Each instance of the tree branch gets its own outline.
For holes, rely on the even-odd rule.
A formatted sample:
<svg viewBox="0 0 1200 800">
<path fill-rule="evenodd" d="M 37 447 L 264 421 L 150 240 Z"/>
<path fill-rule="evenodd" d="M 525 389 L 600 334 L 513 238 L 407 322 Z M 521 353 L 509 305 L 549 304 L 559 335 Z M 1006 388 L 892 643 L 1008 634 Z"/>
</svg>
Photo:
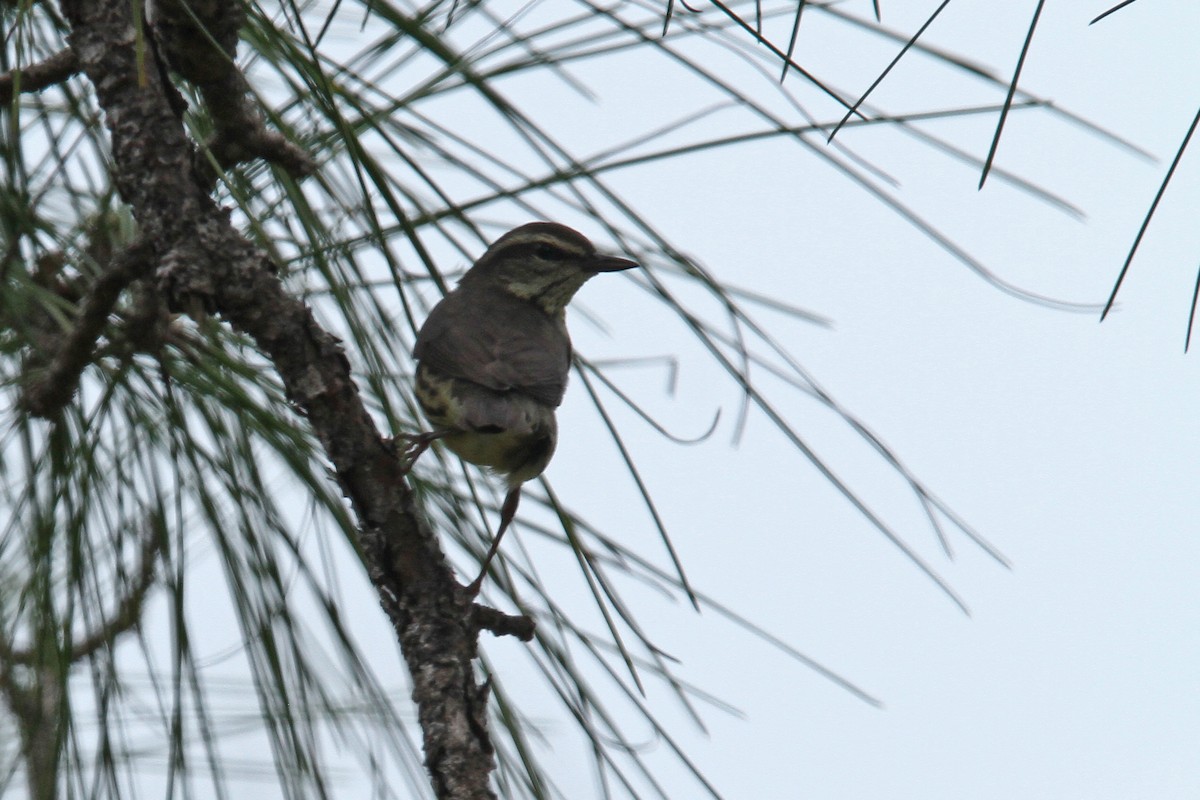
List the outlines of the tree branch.
<svg viewBox="0 0 1200 800">
<path fill-rule="evenodd" d="M 509 615 L 491 607 L 475 604 L 471 610 L 473 620 L 478 629 L 487 630 L 497 636 L 510 635 L 514 636 L 521 641 L 527 642 L 532 640 L 536 627 L 532 618 L 526 615 Z"/>
<path fill-rule="evenodd" d="M 162 543 L 161 525 L 149 524 L 142 540 L 139 553 L 137 570 L 132 585 L 128 586 L 111 617 L 96 630 L 69 644 L 66 659 L 70 663 L 77 662 L 113 641 L 140 621 L 142 605 L 156 578 L 155 568 Z M 7 674 L 13 664 L 41 669 L 45 656 L 43 650 L 36 645 L 32 648 L 14 649 L 4 637 L 0 636 L 0 674 Z"/>
<path fill-rule="evenodd" d="M 411 676 L 423 732 L 426 763 L 438 798 L 490 798 L 489 776 L 495 762 L 486 730 L 486 688 L 476 685 L 472 661 L 476 653 L 476 631 L 469 618 L 469 599 L 454 579 L 435 535 L 418 514 L 399 461 L 380 436 L 359 395 L 340 343 L 318 325 L 309 309 L 285 291 L 269 258 L 231 227 L 228 217 L 202 190 L 191 168 L 190 146 L 169 102 L 170 91 L 156 74 L 139 86 L 137 41 L 128 33 L 135 29 L 128 0 L 63 0 L 62 8 L 72 28 L 69 38 L 96 90 L 112 139 L 114 181 L 141 227 L 141 236 L 162 254 L 154 281 L 172 309 L 199 302 L 221 314 L 234 328 L 249 335 L 274 364 L 291 399 L 308 419 L 358 516 L 364 560 L 399 639 Z"/>
<path fill-rule="evenodd" d="M 74 52 L 70 49 L 66 49 L 40 62 L 0 74 L 0 105 L 8 105 L 12 100 L 16 92 L 27 93 L 37 92 L 50 86 L 65 81 L 79 71 L 79 64 Z"/>
<path fill-rule="evenodd" d="M 96 630 L 71 643 L 68 658 L 73 663 L 86 657 L 99 648 L 112 642 L 123 633 L 136 625 L 142 619 L 142 610 L 145 599 L 156 580 L 156 566 L 165 535 L 161 519 L 150 519 L 147 524 L 140 548 L 137 571 L 131 584 L 126 589 L 109 620 Z"/>
<path fill-rule="evenodd" d="M 53 358 L 43 374 L 24 388 L 22 399 L 23 407 L 36 417 L 49 418 L 70 400 L 77 388 L 80 376 L 91 359 L 94 347 L 120 294 L 130 283 L 148 272 L 153 265 L 153 248 L 145 242 L 136 242 L 116 257 L 108 268 L 89 288 L 81 303 L 79 316 L 73 329 L 61 339 Z"/>
<path fill-rule="evenodd" d="M 316 167 L 306 152 L 279 133 L 267 129 L 262 114 L 250 101 L 250 87 L 235 61 L 238 32 L 245 16 L 241 3 L 215 2 L 200 3 L 177 0 L 157 0 L 154 4 L 153 25 L 157 40 L 172 69 L 199 88 L 216 128 L 216 135 L 205 144 L 222 169 L 257 158 L 277 164 L 297 179 L 311 174 Z M 209 165 L 198 162 L 198 173 L 205 185 L 211 186 L 216 175 Z"/>
</svg>

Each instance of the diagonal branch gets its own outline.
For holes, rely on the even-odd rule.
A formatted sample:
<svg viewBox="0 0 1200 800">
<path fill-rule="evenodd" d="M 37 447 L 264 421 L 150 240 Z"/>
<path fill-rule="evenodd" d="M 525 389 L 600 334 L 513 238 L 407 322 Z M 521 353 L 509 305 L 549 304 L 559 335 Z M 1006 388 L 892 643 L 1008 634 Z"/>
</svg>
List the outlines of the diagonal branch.
<svg viewBox="0 0 1200 800">
<path fill-rule="evenodd" d="M 99 627 L 66 646 L 66 661 L 72 664 L 90 655 L 100 648 L 113 643 L 119 636 L 133 627 L 141 620 L 143 604 L 156 579 L 156 565 L 163 541 L 161 526 L 151 521 L 146 527 L 139 552 L 136 572 L 131 583 L 127 585 L 111 616 Z M 37 647 L 14 649 L 4 637 L 0 638 L 0 673 L 7 673 L 13 664 L 42 669 L 45 656 L 42 648 Z"/>
<path fill-rule="evenodd" d="M 162 254 L 154 281 L 171 308 L 186 308 L 197 301 L 221 314 L 235 329 L 247 334 L 273 363 L 291 399 L 311 424 L 358 518 L 363 561 L 399 639 L 410 672 L 424 738 L 425 762 L 438 798 L 494 798 L 488 784 L 494 761 L 486 720 L 487 687 L 478 685 L 473 670 L 478 638 L 465 593 L 455 581 L 435 535 L 418 514 L 396 453 L 381 437 L 358 392 L 340 342 L 317 324 L 311 310 L 285 290 L 270 259 L 231 227 L 227 214 L 215 205 L 196 181 L 191 165 L 191 149 L 169 100 L 170 90 L 156 73 L 139 86 L 138 43 L 126 34 L 135 28 L 128 0 L 63 0 L 62 7 L 72 29 L 69 37 L 95 90 L 111 135 L 113 178 L 139 225 L 142 237 Z"/>
<path fill-rule="evenodd" d="M 73 663 L 85 658 L 98 649 L 114 641 L 118 636 L 134 627 L 142 618 L 142 610 L 146 597 L 156 581 L 156 566 L 165 535 L 160 518 L 150 518 L 143 533 L 137 568 L 131 584 L 127 586 L 111 617 L 101 626 L 70 645 L 68 659 Z"/>
<path fill-rule="evenodd" d="M 94 347 L 120 294 L 130 283 L 148 272 L 153 265 L 152 247 L 143 241 L 136 242 L 117 256 L 110 265 L 91 286 L 81 302 L 79 316 L 73 329 L 63 337 L 53 357 L 45 371 L 25 387 L 22 402 L 27 411 L 38 417 L 49 418 L 70 401 L 77 387 L 81 374 L 91 359 Z"/>
</svg>

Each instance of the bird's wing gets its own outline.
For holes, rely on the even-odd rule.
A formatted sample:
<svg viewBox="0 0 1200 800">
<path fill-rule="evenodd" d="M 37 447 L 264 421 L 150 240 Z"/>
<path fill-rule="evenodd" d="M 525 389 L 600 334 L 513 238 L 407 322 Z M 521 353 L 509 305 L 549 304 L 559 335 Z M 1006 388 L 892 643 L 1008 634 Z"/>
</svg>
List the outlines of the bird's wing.
<svg viewBox="0 0 1200 800">
<path fill-rule="evenodd" d="M 570 340 L 543 311 L 531 304 L 511 296 L 479 298 L 455 290 L 434 308 L 418 335 L 413 355 L 428 367 L 446 376 L 466 380 L 496 391 L 519 391 L 553 408 L 562 403 L 571 357 Z"/>
</svg>

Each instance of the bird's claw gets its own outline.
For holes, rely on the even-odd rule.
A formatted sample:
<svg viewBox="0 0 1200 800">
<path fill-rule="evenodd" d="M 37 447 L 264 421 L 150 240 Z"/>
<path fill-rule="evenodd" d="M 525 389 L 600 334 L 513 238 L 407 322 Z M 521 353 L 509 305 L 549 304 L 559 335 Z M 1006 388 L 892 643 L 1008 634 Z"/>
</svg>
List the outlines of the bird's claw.
<svg viewBox="0 0 1200 800">
<path fill-rule="evenodd" d="M 435 441 L 445 434 L 438 431 L 430 431 L 417 434 L 400 433 L 395 435 L 391 440 L 391 445 L 401 463 L 401 474 L 406 475 L 410 472 L 417 460 L 431 445 Z M 401 449 L 397 450 L 395 445 L 402 440 L 408 443 Z"/>
</svg>

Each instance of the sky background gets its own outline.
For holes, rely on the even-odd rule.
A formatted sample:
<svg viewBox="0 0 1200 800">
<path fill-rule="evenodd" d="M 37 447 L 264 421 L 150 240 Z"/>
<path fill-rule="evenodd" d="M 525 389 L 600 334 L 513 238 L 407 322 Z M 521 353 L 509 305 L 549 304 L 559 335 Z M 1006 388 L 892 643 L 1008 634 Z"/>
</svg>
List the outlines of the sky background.
<svg viewBox="0 0 1200 800">
<path fill-rule="evenodd" d="M 707 611 L 697 618 L 683 603 L 643 618 L 693 681 L 739 709 L 745 718 L 709 713 L 709 736 L 683 736 L 686 749 L 729 798 L 1192 798 L 1200 796 L 1200 528 L 1197 518 L 1200 372 L 1182 347 L 1200 249 L 1200 158 L 1186 156 L 1107 321 L 1018 301 L 984 282 L 799 146 L 779 140 L 706 153 L 612 175 L 622 195 L 717 276 L 830 317 L 833 331 L 774 317 L 772 330 L 835 398 L 883 438 L 911 470 L 1011 560 L 1012 570 L 999 566 L 960 536 L 950 538 L 957 558 L 947 562 L 912 496 L 831 413 L 801 396 L 783 406 L 790 420 L 962 595 L 972 614 L 964 616 L 753 413 L 738 445 L 730 446 L 738 398 L 701 360 L 684 357 L 673 401 L 647 376 L 638 395 L 685 437 L 703 431 L 716 408 L 724 413 L 713 439 L 689 449 L 664 443 L 643 424 L 634 450 L 694 583 L 883 701 L 883 710 L 865 704 Z M 900 180 L 898 194 L 1008 281 L 1030 291 L 1084 304 L 1104 302 L 1153 195 L 1198 105 L 1200 7 L 1186 2 L 1140 2 L 1089 28 L 1087 22 L 1109 4 L 1047 4 L 1021 85 L 1133 141 L 1160 159 L 1151 164 L 1041 110 L 1012 114 L 996 162 L 1070 200 L 1088 215 L 1079 222 L 994 180 L 977 192 L 978 174 L 885 129 L 842 131 L 841 140 Z M 547 475 L 572 506 L 628 541 L 655 535 L 628 500 L 619 465 L 579 467 L 607 446 L 577 381 L 562 411 L 563 445 Z M 690 352 L 680 330 L 648 329 L 641 297 L 629 284 L 596 280 L 580 294 L 581 305 L 605 318 L 610 335 L 597 335 L 576 315 L 571 326 L 581 351 L 598 358 Z M 930 29 L 930 41 L 1009 75 L 1035 3 L 995 5 L 956 4 Z M 864 88 L 896 50 L 809 12 L 798 44 L 799 61 L 848 88 Z M 893 112 L 999 101 L 1004 94 L 912 56 L 874 98 Z M 581 129 L 686 102 L 671 80 L 634 80 L 642 66 L 595 65 L 572 73 L 605 92 L 593 114 L 580 111 Z M 991 115 L 924 126 L 980 156 L 987 152 L 996 118 Z M 912 32 L 935 4 L 884 4 L 884 22 Z M 562 561 L 563 604 L 590 603 L 569 563 Z M 580 769 L 576 793 L 588 797 L 591 775 Z M 849 3 L 846 11 L 869 13 L 868 3 Z"/>
<path fill-rule="evenodd" d="M 610 404 L 694 586 L 878 699 L 878 708 L 720 616 L 626 580 L 620 587 L 652 639 L 681 663 L 676 672 L 737 711 L 704 707 L 701 733 L 660 683 L 648 682 L 646 700 L 717 789 L 730 800 L 1200 798 L 1200 632 L 1199 369 L 1182 347 L 1200 252 L 1200 152 L 1186 154 L 1108 320 L 1097 320 L 1131 242 L 1200 101 L 1200 6 L 1189 0 L 1142 0 L 1089 28 L 1106 2 L 1047 3 L 1020 85 L 1132 141 L 1159 159 L 1147 160 L 1043 109 L 1012 112 L 995 161 L 1083 209 L 1081 220 L 992 178 L 978 191 L 979 173 L 889 127 L 846 128 L 838 140 L 896 179 L 893 194 L 1015 287 L 1091 308 L 1074 312 L 1021 300 L 982 279 L 827 163 L 821 138 L 765 140 L 612 171 L 605 177 L 631 206 L 717 278 L 827 317 L 826 327 L 760 308 L 756 316 L 838 403 L 877 434 L 918 478 L 1006 557 L 1008 568 L 948 525 L 949 559 L 910 490 L 834 412 L 758 370 L 755 375 L 789 423 L 962 599 L 969 616 L 861 516 L 766 419 L 752 410 L 738 436 L 739 390 L 649 293 L 639 275 L 602 276 L 582 289 L 569 320 L 575 345 L 679 437 L 698 437 L 720 413 L 713 435 L 694 446 L 669 443 L 630 411 Z M 501 81 L 502 91 L 579 154 L 600 152 L 721 99 L 649 47 L 573 63 L 570 74 L 594 93 L 586 98 L 549 75 Z M 561 442 L 546 476 L 565 505 L 667 569 L 670 562 L 577 375 L 559 415 Z M 546 734 L 543 752 L 567 798 L 598 796 L 585 744 L 531 668 L 526 644 L 485 638 L 483 648 L 505 686 Z M 926 41 L 968 57 L 1008 79 L 1036 5 L 958 2 L 931 27 Z M 798 38 L 797 60 L 852 96 L 867 87 L 899 47 L 809 8 Z M 895 113 L 1001 103 L 1005 91 L 914 53 L 877 89 L 871 101 Z M 504 542 L 505 555 L 530 560 L 572 620 L 604 630 L 573 556 L 519 524 Z M 376 600 L 358 579 L 345 579 L 345 618 L 408 710 L 402 666 Z M 777 76 L 763 77 L 720 48 L 684 42 L 688 50 L 794 125 L 806 121 L 779 93 Z M 201 598 L 211 679 L 234 673 L 240 633 L 215 596 Z M 988 114 L 922 123 L 923 128 L 982 158 L 997 119 Z M 671 800 L 703 796 L 660 740 L 632 723 L 628 735 L 659 765 Z M 273 797 L 268 751 L 249 735 L 227 748 L 256 794 Z M 712 113 L 665 141 L 680 143 L 764 126 L 742 109 Z M 718 318 L 719 308 L 677 279 L 642 241 L 633 253 L 699 310 Z M 938 3 L 883 3 L 883 22 L 906 34 L 917 29 Z M 445 124 L 478 133 L 482 119 L 468 99 L 431 101 Z M 821 122 L 839 119 L 837 106 L 792 75 L 785 86 Z M 230 683 L 226 713 L 254 722 L 258 710 L 244 684 Z M 528 221 L 528 212 L 494 205 L 481 214 L 501 229 Z M 511 161 L 521 161 L 520 145 L 500 127 L 484 136 Z M 460 46 L 490 34 L 481 17 L 454 29 Z M 561 217 L 603 245 L 616 246 L 593 219 Z M 366 796 L 349 758 L 341 797 Z M 531 5 L 523 21 L 542 23 L 556 4 Z M 776 20 L 767 33 L 784 46 L 790 24 Z M 850 0 L 837 8 L 866 17 L 872 4 Z M 330 38 L 359 36 L 357 16 Z M 678 360 L 672 393 L 663 358 Z M 466 260 L 447 252 L 447 270 Z"/>
</svg>

